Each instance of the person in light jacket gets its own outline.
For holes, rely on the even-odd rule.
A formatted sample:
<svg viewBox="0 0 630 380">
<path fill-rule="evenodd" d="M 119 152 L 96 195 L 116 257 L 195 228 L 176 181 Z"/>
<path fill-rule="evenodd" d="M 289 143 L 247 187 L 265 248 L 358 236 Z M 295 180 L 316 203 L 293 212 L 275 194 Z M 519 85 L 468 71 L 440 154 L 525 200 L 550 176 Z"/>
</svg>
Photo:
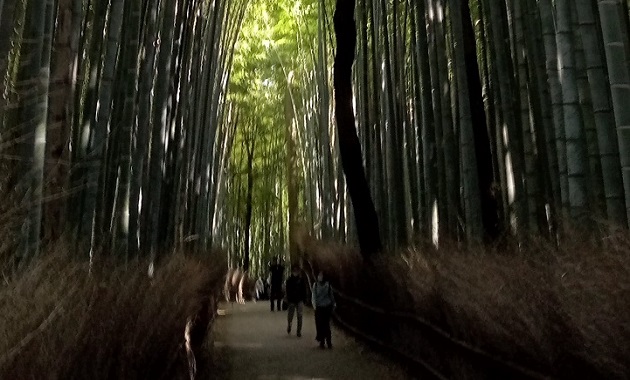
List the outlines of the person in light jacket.
<svg viewBox="0 0 630 380">
<path fill-rule="evenodd" d="M 316 339 L 319 343 L 320 348 L 324 348 L 325 342 L 329 348 L 332 348 L 330 322 L 333 310 L 336 306 L 332 288 L 329 282 L 325 277 L 323 272 L 320 272 L 317 277 L 317 281 L 313 284 L 312 291 L 312 304 L 315 311 L 316 335 Z"/>
</svg>

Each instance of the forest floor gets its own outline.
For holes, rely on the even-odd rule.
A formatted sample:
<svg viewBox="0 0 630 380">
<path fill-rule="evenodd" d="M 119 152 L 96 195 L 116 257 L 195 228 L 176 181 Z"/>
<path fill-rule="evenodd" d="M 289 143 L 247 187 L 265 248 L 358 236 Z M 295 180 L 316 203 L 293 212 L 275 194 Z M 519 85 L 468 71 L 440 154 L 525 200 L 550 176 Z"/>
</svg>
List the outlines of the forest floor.
<svg viewBox="0 0 630 380">
<path fill-rule="evenodd" d="M 287 321 L 287 311 L 271 312 L 268 302 L 261 301 L 242 304 L 220 304 L 219 315 L 214 326 L 214 364 L 216 371 L 212 378 L 217 379 L 284 379 L 288 380 L 315 379 L 408 379 L 412 378 L 404 369 L 386 357 L 365 346 L 334 326 L 332 335 L 333 349 L 320 349 L 315 339 L 314 315 L 312 309 L 305 307 L 302 337 L 298 338 L 295 333 L 296 321 L 293 321 L 293 330 L 290 335 L 286 333 Z"/>
</svg>

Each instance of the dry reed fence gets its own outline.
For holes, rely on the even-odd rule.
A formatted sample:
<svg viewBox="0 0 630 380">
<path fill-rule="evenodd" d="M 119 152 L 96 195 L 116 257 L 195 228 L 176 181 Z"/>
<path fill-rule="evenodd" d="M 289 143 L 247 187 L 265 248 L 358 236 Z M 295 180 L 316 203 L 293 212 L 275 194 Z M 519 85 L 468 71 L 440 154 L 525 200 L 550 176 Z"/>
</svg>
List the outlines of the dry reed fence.
<svg viewBox="0 0 630 380">
<path fill-rule="evenodd" d="M 4 279 L 0 291 L 0 379 L 178 379 L 191 378 L 192 373 L 204 378 L 211 369 L 206 329 L 211 327 L 225 272 L 224 255 L 214 254 L 206 258 L 177 254 L 167 258 L 157 266 L 152 277 L 148 276 L 148 260 L 138 260 L 121 266 L 112 261 L 96 262 L 91 266 L 83 260 L 75 260 L 62 255 L 53 254 L 39 260 L 18 275 Z"/>
<path fill-rule="evenodd" d="M 518 249 L 487 247 L 466 248 L 455 244 L 445 244 L 437 251 L 426 246 L 411 249 L 400 255 L 388 255 L 369 262 L 364 262 L 355 250 L 330 244 L 311 244 L 306 253 L 317 268 L 328 272 L 334 285 L 342 292 L 358 301 L 392 313 L 416 317 L 445 333 L 452 339 L 498 358 L 555 378 L 628 378 L 630 374 L 630 245 L 630 234 L 625 230 L 608 232 L 600 238 L 588 240 L 576 235 L 567 240 L 558 248 L 544 241 L 532 241 Z M 350 323 L 362 327 L 363 332 L 409 352 L 423 352 L 421 359 L 433 364 L 443 374 L 451 378 L 493 378 L 492 373 L 478 372 L 462 356 L 444 354 L 447 346 L 423 335 L 427 330 L 406 328 L 399 318 L 361 315 L 346 303 L 337 310 Z"/>
</svg>

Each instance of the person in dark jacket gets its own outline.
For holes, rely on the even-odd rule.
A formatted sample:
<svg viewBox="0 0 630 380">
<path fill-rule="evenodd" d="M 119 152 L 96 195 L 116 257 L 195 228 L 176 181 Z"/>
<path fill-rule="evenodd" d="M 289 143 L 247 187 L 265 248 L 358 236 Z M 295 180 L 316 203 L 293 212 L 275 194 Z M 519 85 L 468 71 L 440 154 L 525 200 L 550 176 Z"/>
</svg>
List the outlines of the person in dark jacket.
<svg viewBox="0 0 630 380">
<path fill-rule="evenodd" d="M 292 272 L 286 283 L 286 292 L 288 307 L 288 318 L 287 333 L 291 333 L 293 317 L 296 310 L 297 310 L 297 337 L 301 337 L 302 324 L 303 318 L 303 309 L 307 294 L 306 290 L 307 286 L 305 281 L 301 274 L 299 266 L 295 265 L 292 268 Z"/>
<path fill-rule="evenodd" d="M 284 273 L 284 266 L 278 262 L 278 258 L 274 257 L 271 264 L 269 268 L 271 280 L 270 299 L 271 307 L 271 311 L 274 312 L 274 301 L 278 302 L 277 303 L 277 310 L 281 312 L 281 303 L 283 296 L 282 288 Z"/>
<path fill-rule="evenodd" d="M 316 336 L 316 340 L 319 341 L 320 348 L 324 348 L 324 344 L 327 343 L 328 348 L 332 348 L 330 322 L 331 316 L 336 304 L 331 285 L 325 277 L 323 272 L 318 273 L 317 282 L 313 283 L 312 292 L 312 305 L 315 310 Z"/>
</svg>

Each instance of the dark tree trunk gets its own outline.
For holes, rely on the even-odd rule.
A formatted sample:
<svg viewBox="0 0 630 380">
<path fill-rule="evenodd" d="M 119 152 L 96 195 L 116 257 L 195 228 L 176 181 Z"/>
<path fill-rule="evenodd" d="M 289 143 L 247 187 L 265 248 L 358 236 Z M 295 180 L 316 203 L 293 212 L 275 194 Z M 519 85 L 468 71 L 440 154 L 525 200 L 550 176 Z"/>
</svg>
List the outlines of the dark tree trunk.
<svg viewBox="0 0 630 380">
<path fill-rule="evenodd" d="M 344 172 L 349 193 L 352 201 L 356 224 L 359 243 L 362 254 L 366 257 L 370 256 L 381 251 L 382 247 L 377 216 L 366 178 L 362 160 L 361 147 L 357 133 L 353 110 L 352 75 L 352 68 L 354 61 L 357 35 L 354 15 L 355 7 L 355 0 L 337 0 L 334 18 L 334 24 L 337 46 L 334 69 L 335 114 L 339 139 L 339 148 Z"/>
<path fill-rule="evenodd" d="M 476 52 L 477 52 L 475 36 L 468 1 L 461 1 L 465 57 L 470 104 L 477 161 L 482 213 L 482 218 L 485 236 L 492 241 L 500 234 L 499 222 L 498 201 L 493 189 L 494 183 L 491 141 L 488 133 L 486 117 L 483 100 L 482 86 Z"/>
<path fill-rule="evenodd" d="M 247 178 L 246 213 L 245 225 L 244 248 L 243 269 L 246 273 L 248 271 L 250 263 L 250 235 L 252 215 L 252 201 L 253 179 L 253 149 L 248 152 L 248 165 Z"/>
<path fill-rule="evenodd" d="M 289 236 L 289 257 L 292 262 L 297 259 L 298 255 L 296 231 L 296 225 L 298 218 L 298 184 L 296 178 L 296 165 L 297 157 L 295 143 L 293 139 L 293 121 L 295 117 L 289 84 L 287 84 L 287 88 L 285 96 L 285 115 L 286 121 L 285 142 L 287 150 L 286 159 L 288 208 L 289 214 L 288 218 Z"/>
</svg>

